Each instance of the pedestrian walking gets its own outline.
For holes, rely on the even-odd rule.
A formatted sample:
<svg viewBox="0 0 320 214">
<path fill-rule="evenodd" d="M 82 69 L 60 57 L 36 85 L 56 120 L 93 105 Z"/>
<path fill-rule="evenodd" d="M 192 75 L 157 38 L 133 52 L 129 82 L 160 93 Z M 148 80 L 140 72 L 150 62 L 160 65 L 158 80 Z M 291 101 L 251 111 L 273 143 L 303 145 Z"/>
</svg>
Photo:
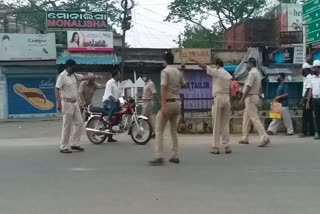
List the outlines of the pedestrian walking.
<svg viewBox="0 0 320 214">
<path fill-rule="evenodd" d="M 261 139 L 260 142 L 259 147 L 264 147 L 270 144 L 270 140 L 259 117 L 258 112 L 258 105 L 260 101 L 259 97 L 261 93 L 261 79 L 262 81 L 261 75 L 256 67 L 257 63 L 255 58 L 249 58 L 247 64 L 247 68 L 249 72 L 247 79 L 246 79 L 242 97 L 240 103 L 245 104 L 245 108 L 243 116 L 243 123 L 242 132 L 243 136 L 239 143 L 242 144 L 249 144 L 249 139 L 250 121 L 254 126 L 259 134 Z"/>
<path fill-rule="evenodd" d="M 79 105 L 84 121 L 87 121 L 88 117 L 88 113 L 84 111 L 84 108 L 89 107 L 87 106 L 92 105 L 92 101 L 94 94 L 97 91 L 95 90 L 104 89 L 105 87 L 105 85 L 97 83 L 96 81 L 92 80 L 86 80 L 88 81 L 83 81 L 80 83 L 79 90 L 80 97 L 79 100 Z M 90 75 L 94 75 L 91 73 L 87 74 Z"/>
<path fill-rule="evenodd" d="M 177 129 L 178 117 L 181 112 L 180 90 L 186 83 L 183 76 L 182 72 L 173 66 L 174 60 L 174 56 L 170 53 L 166 52 L 164 56 L 164 64 L 165 68 L 161 72 L 161 109 L 158 113 L 156 119 L 156 123 L 155 127 L 156 133 L 155 154 L 156 158 L 148 163 L 151 165 L 164 165 L 163 152 L 164 131 L 168 120 L 170 123 L 170 130 L 172 141 L 172 157 L 169 162 L 177 164 L 181 162 L 178 156 L 178 140 Z"/>
<path fill-rule="evenodd" d="M 318 136 L 314 138 L 318 140 L 320 139 L 319 132 L 320 134 L 320 60 L 316 60 L 313 62 L 314 74 L 315 75 L 311 80 L 311 85 L 308 96 L 307 104 L 306 108 L 309 109 L 311 109 L 311 98 L 312 100 L 313 108 L 314 112 L 315 122 L 316 122 L 315 126 L 317 130 Z"/>
<path fill-rule="evenodd" d="M 212 76 L 212 91 L 214 102 L 212 109 L 213 121 L 213 142 L 211 150 L 211 154 L 220 154 L 220 139 L 222 139 L 223 146 L 225 147 L 225 152 L 228 154 L 232 153 L 232 151 L 229 144 L 230 142 L 229 130 L 231 106 L 230 101 L 233 91 L 232 81 L 232 77 L 224 68 L 224 64 L 221 59 L 217 59 L 215 63 L 215 67 L 213 68 L 195 60 L 192 60 L 195 62 L 204 70 L 206 71 L 208 75 Z"/>
<path fill-rule="evenodd" d="M 302 100 L 303 106 L 302 125 L 303 132 L 301 136 L 302 137 L 315 136 L 314 120 L 313 111 L 313 101 L 311 97 L 310 101 L 310 109 L 306 109 L 307 105 L 308 94 L 311 87 L 311 82 L 314 77 L 313 70 L 312 72 L 312 67 L 313 66 L 308 63 L 304 63 L 302 68 L 303 82 L 303 95 Z"/>
<path fill-rule="evenodd" d="M 292 136 L 294 133 L 291 116 L 290 115 L 290 111 L 288 105 L 289 88 L 286 82 L 286 76 L 284 73 L 280 73 L 278 77 L 278 79 L 279 85 L 277 89 L 276 96 L 274 99 L 274 101 L 282 104 L 282 111 L 281 116 L 282 114 L 282 119 L 287 130 L 286 136 Z M 281 119 L 273 119 L 268 128 L 267 134 L 271 135 L 275 135 L 281 123 Z"/>
<path fill-rule="evenodd" d="M 72 153 L 69 147 L 70 136 L 72 125 L 74 125 L 74 130 L 73 137 L 71 143 L 71 150 L 84 151 L 84 150 L 79 144 L 82 131 L 83 127 L 83 121 L 80 110 L 78 102 L 79 98 L 79 94 L 78 85 L 80 81 L 89 80 L 100 79 L 101 77 L 94 75 L 83 75 L 75 73 L 75 68 L 76 62 L 70 59 L 66 62 L 65 66 L 65 70 L 59 75 L 56 84 L 56 96 L 58 107 L 59 112 L 62 112 L 63 116 L 62 136 L 60 150 L 61 153 Z"/>
<path fill-rule="evenodd" d="M 144 87 L 142 101 L 143 99 L 143 106 L 142 115 L 148 118 L 151 124 L 153 133 L 152 137 L 154 138 L 155 136 L 155 126 L 153 113 L 153 109 L 154 99 L 157 93 L 155 86 L 153 82 L 146 73 L 143 76 L 143 80 L 145 81 L 145 85 Z"/>
</svg>

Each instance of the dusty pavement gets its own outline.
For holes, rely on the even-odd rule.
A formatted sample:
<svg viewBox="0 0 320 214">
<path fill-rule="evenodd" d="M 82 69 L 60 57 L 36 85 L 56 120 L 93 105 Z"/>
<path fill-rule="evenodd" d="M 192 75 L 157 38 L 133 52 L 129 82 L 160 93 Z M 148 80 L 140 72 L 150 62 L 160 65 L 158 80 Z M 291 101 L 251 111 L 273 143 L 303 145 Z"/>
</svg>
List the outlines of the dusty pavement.
<svg viewBox="0 0 320 214">
<path fill-rule="evenodd" d="M 252 144 L 247 146 L 233 144 L 234 154 L 213 156 L 208 153 L 209 145 L 212 141 L 211 136 L 206 135 L 188 136 L 180 136 L 182 164 L 178 166 L 169 164 L 162 167 L 149 167 L 146 162 L 152 157 L 152 145 L 142 146 L 134 145 L 128 136 L 119 136 L 119 143 L 105 144 L 99 146 L 91 145 L 83 135 L 82 142 L 85 146 L 87 152 L 68 155 L 58 154 L 58 145 L 60 133 L 60 121 L 31 121 L 22 122 L 0 123 L 0 214 L 54 214 L 58 213 L 69 214 L 93 214 L 110 213 L 121 214 L 130 213 L 135 214 L 146 213 L 161 214 L 165 213 L 186 214 L 192 213 L 247 214 L 274 214 L 281 213 L 300 214 L 319 213 L 320 207 L 320 187 L 319 183 L 320 171 L 320 142 L 312 139 L 300 139 L 295 136 L 291 137 L 277 136 L 272 138 L 273 144 L 268 148 L 258 148 L 254 142 L 257 138 L 252 138 Z M 233 137 L 231 141 L 236 142 L 237 137 Z"/>
</svg>

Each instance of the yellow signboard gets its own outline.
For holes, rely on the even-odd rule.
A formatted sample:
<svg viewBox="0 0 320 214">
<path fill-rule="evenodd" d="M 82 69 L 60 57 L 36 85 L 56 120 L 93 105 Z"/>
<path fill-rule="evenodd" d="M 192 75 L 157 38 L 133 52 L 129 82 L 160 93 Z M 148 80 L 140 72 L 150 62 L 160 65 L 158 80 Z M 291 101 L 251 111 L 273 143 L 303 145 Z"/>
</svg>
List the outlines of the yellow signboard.
<svg viewBox="0 0 320 214">
<path fill-rule="evenodd" d="M 211 62 L 211 49 L 191 49 L 175 48 L 177 49 L 172 49 L 172 52 L 174 56 L 174 63 L 179 64 L 183 62 L 184 63 L 192 64 L 195 62 L 191 62 L 190 59 L 195 59 L 200 62 L 208 64 L 212 63 Z"/>
</svg>

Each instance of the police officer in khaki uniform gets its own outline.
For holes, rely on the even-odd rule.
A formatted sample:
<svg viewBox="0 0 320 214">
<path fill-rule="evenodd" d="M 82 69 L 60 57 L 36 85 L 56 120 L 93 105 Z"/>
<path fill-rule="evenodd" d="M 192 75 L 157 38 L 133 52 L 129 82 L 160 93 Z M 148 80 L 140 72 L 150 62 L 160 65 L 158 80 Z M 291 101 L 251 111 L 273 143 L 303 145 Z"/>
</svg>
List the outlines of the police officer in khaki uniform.
<svg viewBox="0 0 320 214">
<path fill-rule="evenodd" d="M 65 69 L 58 77 L 56 84 L 56 96 L 58 107 L 59 112 L 62 112 L 63 116 L 62 136 L 60 150 L 61 153 L 73 153 L 69 148 L 70 134 L 72 125 L 74 125 L 74 132 L 71 147 L 72 150 L 81 151 L 85 151 L 79 144 L 80 139 L 83 127 L 83 121 L 78 102 L 79 98 L 78 82 L 85 80 L 89 80 L 100 79 L 100 77 L 96 75 L 87 75 L 85 76 L 80 74 L 74 73 L 74 67 L 76 64 L 76 62 L 72 60 L 67 60 Z"/>
<path fill-rule="evenodd" d="M 154 123 L 154 119 L 152 111 L 153 111 L 154 97 L 156 96 L 157 92 L 155 88 L 155 86 L 153 82 L 146 73 L 143 76 L 143 80 L 145 81 L 145 85 L 144 87 L 142 101 L 143 99 L 143 106 L 142 115 L 149 118 L 153 131 L 155 133 Z M 153 135 L 152 137 L 155 137 L 155 135 L 153 132 Z"/>
<path fill-rule="evenodd" d="M 183 76 L 183 73 L 173 66 L 174 60 L 174 56 L 170 53 L 165 53 L 164 58 L 165 62 L 164 64 L 165 68 L 161 72 L 161 109 L 157 115 L 156 120 L 156 138 L 155 151 L 156 159 L 149 161 L 150 165 L 163 165 L 164 161 L 162 154 L 163 150 L 164 131 L 168 120 L 170 123 L 170 130 L 172 141 L 172 157 L 169 162 L 178 164 L 180 161 L 178 157 L 178 142 L 177 129 L 178 117 L 181 112 L 180 90 L 186 83 Z"/>
<path fill-rule="evenodd" d="M 243 135 L 242 140 L 238 143 L 243 144 L 248 144 L 249 140 L 248 138 L 250 127 L 250 120 L 258 132 L 261 138 L 261 141 L 259 147 L 265 147 L 270 144 L 270 140 L 260 119 L 258 113 L 258 109 L 259 99 L 261 87 L 261 81 L 262 79 L 260 74 L 256 67 L 256 62 L 255 58 L 249 58 L 247 64 L 247 68 L 249 72 L 247 79 L 246 79 L 242 97 L 240 103 L 245 103 L 245 108 L 243 116 L 243 125 L 242 129 Z"/>
<path fill-rule="evenodd" d="M 206 71 L 208 75 L 212 76 L 212 92 L 214 100 L 213 111 L 213 142 L 211 152 L 213 154 L 220 154 L 220 138 L 221 138 L 225 148 L 225 152 L 228 154 L 232 153 L 229 143 L 230 143 L 229 127 L 230 119 L 230 108 L 231 110 L 230 98 L 232 95 L 232 76 L 228 72 L 224 70 L 224 65 L 221 59 L 217 59 L 215 64 L 215 68 L 210 67 L 193 59 L 192 61 L 196 62 L 202 69 Z"/>
</svg>

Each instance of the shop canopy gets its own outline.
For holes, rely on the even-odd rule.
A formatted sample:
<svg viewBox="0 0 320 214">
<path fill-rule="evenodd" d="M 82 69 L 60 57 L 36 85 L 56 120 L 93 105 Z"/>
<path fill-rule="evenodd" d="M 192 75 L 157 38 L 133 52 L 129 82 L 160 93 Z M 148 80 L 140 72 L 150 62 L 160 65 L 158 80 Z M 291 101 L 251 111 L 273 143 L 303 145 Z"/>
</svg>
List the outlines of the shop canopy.
<svg viewBox="0 0 320 214">
<path fill-rule="evenodd" d="M 57 59 L 57 64 L 65 64 L 65 62 L 69 59 L 70 59 L 74 60 L 77 64 L 90 65 L 107 65 L 120 64 L 122 59 L 120 56 L 112 57 L 79 57 L 69 56 L 71 57 L 65 56 L 59 56 Z"/>
</svg>

